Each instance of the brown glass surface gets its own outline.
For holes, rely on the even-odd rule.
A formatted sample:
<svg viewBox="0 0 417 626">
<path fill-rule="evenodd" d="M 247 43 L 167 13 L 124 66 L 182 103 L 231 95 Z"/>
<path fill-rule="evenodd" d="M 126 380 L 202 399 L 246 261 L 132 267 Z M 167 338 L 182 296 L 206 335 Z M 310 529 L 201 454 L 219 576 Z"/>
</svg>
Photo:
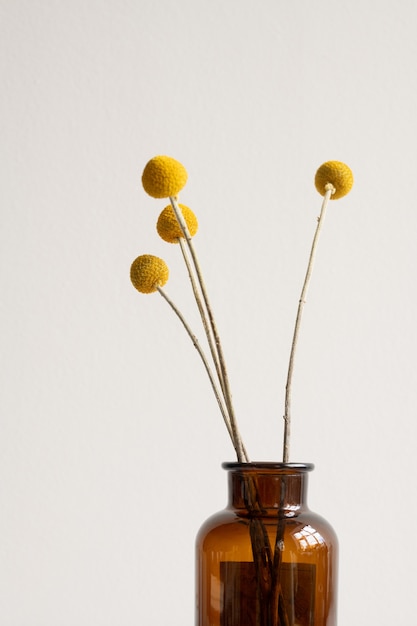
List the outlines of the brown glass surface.
<svg viewBox="0 0 417 626">
<path fill-rule="evenodd" d="M 307 473 L 314 466 L 298 464 L 225 464 L 229 482 L 229 502 L 226 509 L 209 518 L 201 528 L 197 538 L 197 603 L 196 626 L 336 626 L 337 557 L 337 539 L 332 528 L 323 518 L 309 510 L 306 503 Z"/>
</svg>

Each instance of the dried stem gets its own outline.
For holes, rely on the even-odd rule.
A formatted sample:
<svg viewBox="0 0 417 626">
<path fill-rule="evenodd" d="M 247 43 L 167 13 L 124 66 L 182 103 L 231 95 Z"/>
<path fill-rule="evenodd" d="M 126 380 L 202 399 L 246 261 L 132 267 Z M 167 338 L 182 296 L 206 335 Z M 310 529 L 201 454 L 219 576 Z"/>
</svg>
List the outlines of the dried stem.
<svg viewBox="0 0 417 626">
<path fill-rule="evenodd" d="M 295 355 L 303 310 L 306 300 L 307 292 L 314 264 L 316 249 L 328 202 L 331 196 L 335 191 L 334 185 L 329 184 L 325 186 L 326 191 L 323 200 L 312 245 L 307 269 L 301 294 L 298 307 L 293 337 L 290 355 L 286 386 L 285 401 L 284 424 L 283 459 L 284 464 L 289 461 L 289 448 L 291 417 L 291 392 Z"/>
<path fill-rule="evenodd" d="M 249 513 L 249 528 L 257 588 L 259 592 L 261 600 L 259 623 L 263 626 L 290 626 L 284 600 L 281 582 L 281 553 L 284 534 L 284 519 L 281 515 L 284 506 L 285 494 L 285 483 L 281 483 L 281 491 L 279 508 L 277 513 L 278 517 L 277 534 L 273 551 L 262 516 L 263 508 L 256 479 L 249 475 L 246 480 L 245 501 L 246 507 Z"/>
<path fill-rule="evenodd" d="M 223 351 L 221 343 L 210 302 L 208 296 L 197 255 L 193 243 L 192 239 L 178 203 L 176 197 L 170 197 L 170 202 L 182 231 L 190 253 L 207 313 L 209 325 L 213 336 L 215 349 L 218 359 L 220 371 L 219 379 L 228 413 L 233 434 L 237 456 L 239 462 L 247 462 L 248 460 L 237 425 L 232 400 Z"/>
<path fill-rule="evenodd" d="M 157 285 L 156 287 L 161 296 L 163 297 L 173 310 L 182 323 L 194 346 L 197 350 L 207 372 L 213 390 L 227 429 L 231 438 L 234 447 L 238 456 L 238 461 L 244 461 L 243 457 L 239 459 L 239 449 L 238 444 L 235 439 L 229 416 L 222 400 L 221 394 L 218 388 L 212 371 L 206 356 L 197 339 L 181 312 L 161 287 Z"/>
<path fill-rule="evenodd" d="M 180 246 L 184 261 L 186 265 L 193 292 L 198 308 L 211 353 L 221 388 L 224 394 L 224 384 L 218 356 L 216 349 L 212 332 L 204 305 L 194 274 L 187 252 L 187 246 L 184 238 L 182 237 L 177 239 Z"/>
</svg>

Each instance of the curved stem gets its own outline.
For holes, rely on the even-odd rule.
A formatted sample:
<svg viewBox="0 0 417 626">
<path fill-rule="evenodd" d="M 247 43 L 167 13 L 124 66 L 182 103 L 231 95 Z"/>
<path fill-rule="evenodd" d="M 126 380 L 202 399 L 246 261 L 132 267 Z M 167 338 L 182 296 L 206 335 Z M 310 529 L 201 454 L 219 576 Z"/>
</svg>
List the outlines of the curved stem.
<svg viewBox="0 0 417 626">
<path fill-rule="evenodd" d="M 218 357 L 218 361 L 220 366 L 221 376 L 220 380 L 233 434 L 233 439 L 236 443 L 235 447 L 239 463 L 248 461 L 237 425 L 233 406 L 231 392 L 225 362 L 223 351 L 219 335 L 203 278 L 202 273 L 195 249 L 187 226 L 177 201 L 175 197 L 170 197 L 170 202 L 187 243 L 196 273 L 205 305 L 211 330 L 213 334 L 215 347 Z"/>
<path fill-rule="evenodd" d="M 306 300 L 307 292 L 314 264 L 316 249 L 320 233 L 323 223 L 328 202 L 335 190 L 332 184 L 328 184 L 325 188 L 326 189 L 321 208 L 312 245 L 307 269 L 301 294 L 299 301 L 294 331 L 290 355 L 286 386 L 285 401 L 284 424 L 283 459 L 284 464 L 289 461 L 289 448 L 291 417 L 291 390 L 295 356 L 303 310 Z"/>
<path fill-rule="evenodd" d="M 205 354 L 198 341 L 181 312 L 160 286 L 156 286 L 157 290 L 170 306 L 181 321 L 195 348 L 196 348 L 203 363 L 210 380 L 211 385 L 213 390 L 223 418 L 230 437 L 237 454 L 238 454 L 238 448 L 231 425 L 230 420 L 225 407 L 222 401 L 221 396 L 216 384 L 215 379 Z"/>
<path fill-rule="evenodd" d="M 181 236 L 178 241 L 188 273 L 192 288 L 207 339 L 214 364 L 221 388 L 224 394 L 224 388 L 223 379 L 213 337 L 205 309 L 191 265 L 187 252 L 185 239 Z"/>
</svg>

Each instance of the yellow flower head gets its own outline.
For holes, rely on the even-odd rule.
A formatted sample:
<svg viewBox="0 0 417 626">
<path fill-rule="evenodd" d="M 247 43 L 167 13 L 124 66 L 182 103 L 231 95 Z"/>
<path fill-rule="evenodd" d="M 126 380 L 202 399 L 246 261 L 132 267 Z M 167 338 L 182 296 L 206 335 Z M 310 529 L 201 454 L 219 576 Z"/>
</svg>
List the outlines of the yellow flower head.
<svg viewBox="0 0 417 626">
<path fill-rule="evenodd" d="M 179 162 L 173 158 L 168 156 L 156 156 L 147 163 L 142 174 L 142 184 L 145 191 L 151 196 L 155 198 L 164 198 L 176 196 L 185 185 L 187 181 L 188 175 L 184 166 Z"/>
<path fill-rule="evenodd" d="M 183 237 L 184 236 L 173 209 L 171 205 L 168 205 L 161 213 L 158 219 L 156 228 L 158 233 L 163 240 L 169 243 L 178 243 L 178 238 Z M 190 234 L 193 237 L 196 233 L 198 229 L 198 222 L 196 217 L 192 210 L 185 205 L 179 204 L 183 216 Z"/>
<path fill-rule="evenodd" d="M 334 200 L 338 199 L 348 194 L 352 187 L 354 182 L 352 172 L 346 164 L 338 161 L 328 161 L 320 166 L 315 175 L 315 185 L 318 192 L 324 196 L 326 191 L 325 186 L 330 183 L 335 188 L 335 192 L 329 197 Z"/>
<path fill-rule="evenodd" d="M 131 265 L 130 274 L 131 281 L 134 287 L 141 293 L 152 293 L 157 291 L 157 287 L 163 287 L 169 278 L 169 269 L 165 262 L 161 259 L 155 256 L 146 254 L 138 257 L 135 260 Z"/>
</svg>

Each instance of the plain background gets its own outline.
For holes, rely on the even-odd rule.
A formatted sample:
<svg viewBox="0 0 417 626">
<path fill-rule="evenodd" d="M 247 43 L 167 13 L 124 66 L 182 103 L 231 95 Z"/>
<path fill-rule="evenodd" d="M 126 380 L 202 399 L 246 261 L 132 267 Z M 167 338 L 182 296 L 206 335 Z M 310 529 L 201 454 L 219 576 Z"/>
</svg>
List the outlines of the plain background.
<svg viewBox="0 0 417 626">
<path fill-rule="evenodd" d="M 321 199 L 313 185 L 315 170 L 331 158 L 346 162 L 356 175 L 350 195 L 329 205 L 305 312 L 294 377 L 291 461 L 315 462 L 309 489 L 310 506 L 332 522 L 340 539 L 339 626 L 415 623 L 416 503 L 416 285 L 417 183 L 416 122 L 417 100 L 417 10 L 415 2 L 236 0 L 0 0 L 1 229 L 0 626 L 149 626 L 194 624 L 194 537 L 202 521 L 226 503 L 226 477 L 220 463 L 235 457 L 199 358 L 179 323 L 159 294 L 141 296 L 130 285 L 129 269 L 134 257 L 147 252 L 165 258 L 172 274 L 165 289 L 202 336 L 179 249 L 158 239 L 154 224 L 166 202 L 149 198 L 139 182 L 146 162 L 156 154 L 169 154 L 185 164 L 190 177 L 180 199 L 197 213 L 200 225 L 195 241 L 223 341 L 240 427 L 252 460 L 280 460 L 285 376 L 295 314 Z"/>
</svg>

